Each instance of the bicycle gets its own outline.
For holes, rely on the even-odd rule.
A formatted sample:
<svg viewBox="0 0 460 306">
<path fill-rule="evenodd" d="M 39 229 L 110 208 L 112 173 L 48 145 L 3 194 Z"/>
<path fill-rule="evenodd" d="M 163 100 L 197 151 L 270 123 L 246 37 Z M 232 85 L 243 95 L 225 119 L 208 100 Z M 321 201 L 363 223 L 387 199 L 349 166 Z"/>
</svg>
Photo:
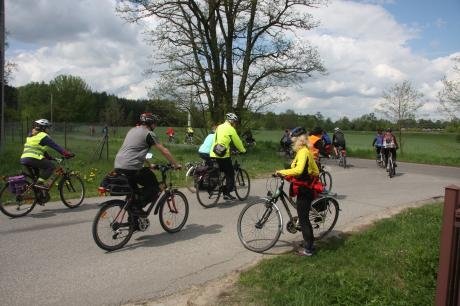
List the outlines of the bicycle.
<svg viewBox="0 0 460 306">
<path fill-rule="evenodd" d="M 388 158 L 386 167 L 388 172 L 389 177 L 392 178 L 395 174 L 395 166 L 393 158 L 393 155 L 390 149 L 388 153 Z"/>
<path fill-rule="evenodd" d="M 276 178 L 277 187 L 274 193 L 269 190 L 267 194 L 268 198 L 263 198 L 259 201 L 247 204 L 240 213 L 237 224 L 238 237 L 245 248 L 252 251 L 260 253 L 268 250 L 274 246 L 279 239 L 284 227 L 283 218 L 281 212 L 276 203 L 280 199 L 288 215 L 289 220 L 286 224 L 287 231 L 293 234 L 301 230 L 298 221 L 298 217 L 292 215 L 288 203 L 295 208 L 296 204 L 284 191 L 284 184 L 285 180 L 281 177 Z M 317 240 L 321 239 L 331 232 L 337 221 L 340 209 L 338 201 L 332 196 L 327 194 L 322 194 L 312 202 L 309 217 L 313 229 L 314 239 Z"/>
<path fill-rule="evenodd" d="M 201 176 L 207 171 L 209 170 L 210 166 L 205 163 L 207 162 L 203 160 L 201 161 L 197 161 L 189 162 L 185 164 L 185 168 L 187 169 L 185 176 L 185 185 L 188 190 L 193 193 L 196 193 L 196 184 Z M 218 168 L 217 163 L 213 161 L 213 166 Z"/>
<path fill-rule="evenodd" d="M 195 185 L 197 198 L 198 201 L 203 207 L 208 208 L 215 206 L 225 190 L 226 186 L 225 175 L 216 167 L 212 167 L 198 178 Z M 241 201 L 245 200 L 249 196 L 250 188 L 250 180 L 249 175 L 246 170 L 242 169 L 241 166 L 235 157 L 233 166 L 235 173 L 235 191 L 237 198 Z"/>
<path fill-rule="evenodd" d="M 12 218 L 21 217 L 26 215 L 32 211 L 36 204 L 44 206 L 51 198 L 48 190 L 36 187 L 36 183 L 39 176 L 39 169 L 29 166 L 25 166 L 27 172 L 22 171 L 20 175 L 3 177 L 6 183 L 0 192 L 0 210 L 6 215 Z M 66 158 L 51 158 L 58 164 L 51 179 L 50 190 L 57 182 L 57 186 L 62 203 L 69 208 L 75 208 L 81 205 L 85 196 L 85 189 L 83 181 L 78 174 L 66 166 L 66 159 L 73 157 L 73 156 Z"/>
<path fill-rule="evenodd" d="M 194 144 L 193 135 L 194 134 L 186 133 L 184 141 L 185 144 L 193 145 Z"/>
<path fill-rule="evenodd" d="M 319 167 L 319 178 L 324 188 L 324 192 L 326 193 L 330 193 L 332 190 L 332 175 L 326 170 L 324 165 L 320 163 L 318 169 Z"/>
<path fill-rule="evenodd" d="M 381 148 L 379 152 L 376 156 L 376 163 L 378 167 L 385 168 L 385 163 L 383 151 L 383 148 Z"/>
<path fill-rule="evenodd" d="M 113 251 L 122 248 L 131 238 L 135 230 L 144 232 L 149 227 L 150 223 L 148 218 L 155 206 L 154 215 L 159 214 L 159 218 L 160 224 L 165 231 L 169 233 L 175 233 L 181 230 L 187 221 L 189 212 L 189 205 L 186 196 L 181 192 L 172 186 L 171 175 L 167 183 L 167 172 L 173 169 L 172 165 L 158 165 L 154 168 L 161 172 L 160 190 L 155 200 L 149 203 L 145 216 L 138 216 L 134 214 L 131 208 L 131 204 L 136 196 L 137 191 L 130 189 L 122 189 L 126 186 L 130 186 L 124 176 L 119 186 L 122 191 L 116 195 L 126 194 L 125 199 L 112 199 L 100 204 L 101 206 L 94 219 L 92 227 L 92 233 L 95 243 L 102 249 L 109 251 Z M 109 194 L 114 195 L 111 190 L 103 187 L 99 187 L 100 194 Z"/>
<path fill-rule="evenodd" d="M 339 162 L 339 166 L 343 166 L 343 168 L 346 168 L 347 166 L 346 154 L 346 150 L 343 147 L 339 146 L 337 148 L 337 158 Z"/>
</svg>

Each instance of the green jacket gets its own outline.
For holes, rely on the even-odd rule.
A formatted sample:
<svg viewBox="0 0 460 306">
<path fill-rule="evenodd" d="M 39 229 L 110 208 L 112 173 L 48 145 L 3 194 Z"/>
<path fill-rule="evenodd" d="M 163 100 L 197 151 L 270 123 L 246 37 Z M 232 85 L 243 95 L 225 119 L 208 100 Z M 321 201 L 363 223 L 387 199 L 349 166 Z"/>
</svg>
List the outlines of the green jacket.
<svg viewBox="0 0 460 306">
<path fill-rule="evenodd" d="M 227 121 L 223 122 L 225 123 L 219 125 L 216 129 L 213 143 L 211 147 L 212 149 L 218 143 L 226 147 L 227 148 L 225 156 L 220 157 L 215 154 L 211 148 L 210 157 L 213 158 L 226 158 L 230 157 L 230 144 L 233 143 L 233 144 L 239 152 L 243 153 L 247 152 L 243 144 L 234 127 Z"/>
</svg>

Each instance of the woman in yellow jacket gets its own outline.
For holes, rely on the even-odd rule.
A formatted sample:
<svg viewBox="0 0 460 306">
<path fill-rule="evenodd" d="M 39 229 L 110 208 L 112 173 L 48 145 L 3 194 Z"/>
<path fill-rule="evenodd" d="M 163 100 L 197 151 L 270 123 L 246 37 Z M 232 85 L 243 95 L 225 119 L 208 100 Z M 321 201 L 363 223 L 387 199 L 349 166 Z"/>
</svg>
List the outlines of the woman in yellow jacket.
<svg viewBox="0 0 460 306">
<path fill-rule="evenodd" d="M 297 196 L 296 205 L 299 221 L 304 241 L 304 248 L 300 249 L 297 254 L 301 256 L 309 256 L 313 255 L 314 249 L 314 239 L 312 226 L 309 219 L 309 212 L 311 208 L 311 204 L 313 200 L 314 194 L 312 190 L 306 186 L 316 177 L 319 175 L 319 170 L 312 154 L 308 148 L 308 137 L 305 128 L 301 127 L 297 127 L 291 131 L 291 137 L 293 149 L 296 154 L 294 159 L 291 164 L 291 169 L 277 170 L 276 174 L 287 178 L 291 183 L 291 193 L 293 196 Z"/>
</svg>

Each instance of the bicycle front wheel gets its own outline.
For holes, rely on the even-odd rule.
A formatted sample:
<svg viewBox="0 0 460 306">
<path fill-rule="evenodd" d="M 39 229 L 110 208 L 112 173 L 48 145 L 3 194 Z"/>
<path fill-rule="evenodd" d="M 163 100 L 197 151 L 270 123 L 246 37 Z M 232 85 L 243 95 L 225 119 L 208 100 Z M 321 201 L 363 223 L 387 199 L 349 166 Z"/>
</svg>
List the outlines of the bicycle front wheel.
<svg viewBox="0 0 460 306">
<path fill-rule="evenodd" d="M 183 227 L 188 219 L 189 209 L 188 201 L 185 195 L 181 192 L 177 190 L 173 190 L 170 194 L 166 194 L 161 200 L 161 204 L 159 212 L 159 217 L 160 223 L 162 227 L 166 232 L 170 233 L 174 233 L 180 231 Z"/>
<path fill-rule="evenodd" d="M 85 195 L 85 189 L 84 184 L 81 178 L 76 173 L 72 173 L 63 177 L 60 181 L 58 187 L 60 198 L 64 205 L 70 208 L 75 208 L 79 206 L 83 202 Z"/>
<path fill-rule="evenodd" d="M 194 175 L 195 173 L 196 166 L 191 166 L 187 171 L 185 175 L 185 183 L 186 187 L 190 192 L 194 193 L 196 192 L 195 181 Z"/>
<path fill-rule="evenodd" d="M 238 199 L 242 201 L 246 199 L 249 195 L 250 189 L 250 179 L 248 174 L 246 170 L 242 169 L 240 169 L 236 171 L 235 176 L 235 192 Z"/>
<path fill-rule="evenodd" d="M 211 177 L 205 174 L 198 182 L 196 186 L 197 192 L 196 190 L 197 199 L 200 205 L 206 208 L 210 208 L 216 205 L 220 197 L 221 193 L 221 185 L 215 183 Z"/>
<path fill-rule="evenodd" d="M 258 253 L 263 252 L 273 247 L 280 237 L 282 230 L 281 214 L 277 206 L 267 202 L 256 202 L 254 203 L 250 203 L 244 207 L 239 216 L 237 226 L 238 237 L 245 248 Z"/>
<path fill-rule="evenodd" d="M 395 173 L 394 162 L 391 155 L 390 155 L 388 159 L 388 173 L 390 178 L 392 178 L 393 177 Z"/>
<path fill-rule="evenodd" d="M 314 238 L 318 240 L 322 238 L 332 231 L 337 221 L 339 213 L 339 205 L 336 199 L 331 197 L 326 196 L 315 200 L 312 202 L 312 206 L 310 210 L 309 217 L 313 230 Z"/>
<path fill-rule="evenodd" d="M 327 171 L 323 171 L 319 173 L 319 178 L 321 182 L 324 187 L 324 192 L 328 193 L 331 192 L 332 188 L 332 178 L 331 174 Z"/>
<path fill-rule="evenodd" d="M 26 215 L 32 211 L 37 202 L 35 192 L 32 187 L 32 180 L 27 177 L 27 184 L 24 189 L 22 193 L 12 193 L 9 187 L 9 183 L 6 183 L 4 187 L 0 190 L 0 210 L 6 215 L 12 218 L 20 217 Z"/>
<path fill-rule="evenodd" d="M 110 200 L 102 204 L 101 208 L 96 215 L 92 227 L 92 233 L 95 243 L 102 249 L 109 251 L 113 251 L 122 248 L 130 239 L 134 231 L 134 220 L 130 211 L 124 209 L 125 201 L 121 200 Z"/>
</svg>

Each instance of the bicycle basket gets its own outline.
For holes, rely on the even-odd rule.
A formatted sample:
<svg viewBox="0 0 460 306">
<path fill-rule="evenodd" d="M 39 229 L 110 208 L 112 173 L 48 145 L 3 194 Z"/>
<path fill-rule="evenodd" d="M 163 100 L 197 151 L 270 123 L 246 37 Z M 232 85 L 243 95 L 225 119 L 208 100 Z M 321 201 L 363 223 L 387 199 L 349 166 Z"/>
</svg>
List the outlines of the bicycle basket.
<svg viewBox="0 0 460 306">
<path fill-rule="evenodd" d="M 27 184 L 26 177 L 23 175 L 19 175 L 17 176 L 12 176 L 7 179 L 9 185 L 8 186 L 10 192 L 14 194 L 22 194 L 25 190 L 27 188 Z"/>
<path fill-rule="evenodd" d="M 132 191 L 132 189 L 129 183 L 128 179 L 125 175 L 113 172 L 110 172 L 110 173 L 106 175 L 100 185 L 109 191 L 110 195 L 115 196 L 129 195 Z"/>
</svg>

